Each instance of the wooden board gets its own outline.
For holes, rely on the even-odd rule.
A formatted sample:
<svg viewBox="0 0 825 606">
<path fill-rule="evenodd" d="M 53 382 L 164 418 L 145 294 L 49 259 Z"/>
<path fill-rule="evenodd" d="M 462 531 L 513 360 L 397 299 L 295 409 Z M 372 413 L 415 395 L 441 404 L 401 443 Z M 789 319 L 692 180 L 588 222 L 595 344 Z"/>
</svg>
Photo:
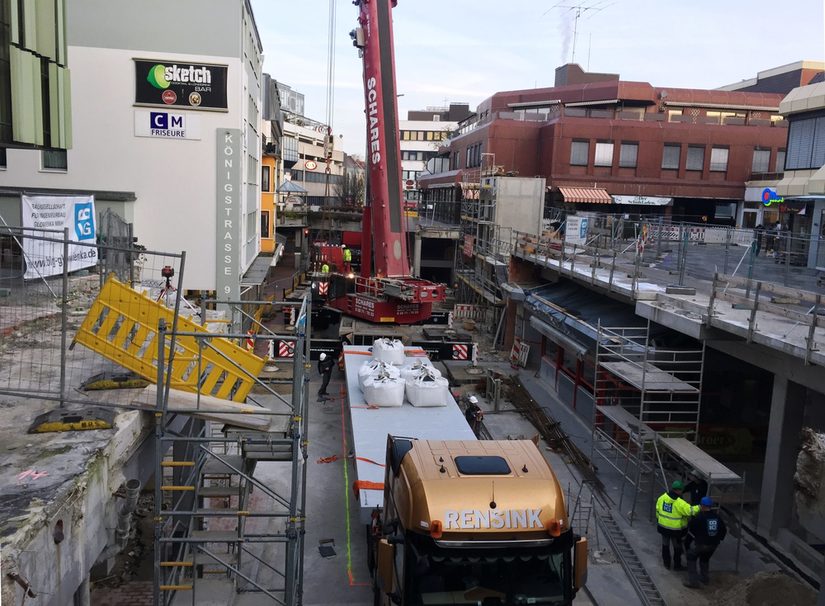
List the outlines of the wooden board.
<svg viewBox="0 0 825 606">
<path fill-rule="evenodd" d="M 266 414 L 267 410 L 257 406 L 242 404 L 209 396 L 201 395 L 199 402 L 197 394 L 170 389 L 168 404 L 169 410 L 182 411 L 202 419 L 222 422 L 229 425 L 261 431 L 269 431 L 271 417 L 261 414 L 254 414 L 259 411 Z M 144 408 L 154 409 L 156 405 L 157 387 L 153 384 L 146 387 L 133 402 Z"/>
<path fill-rule="evenodd" d="M 637 435 L 644 438 L 653 438 L 656 434 L 650 427 L 643 423 L 630 412 L 620 406 L 597 406 L 596 409 L 611 421 L 624 432 L 630 434 Z"/>
</svg>

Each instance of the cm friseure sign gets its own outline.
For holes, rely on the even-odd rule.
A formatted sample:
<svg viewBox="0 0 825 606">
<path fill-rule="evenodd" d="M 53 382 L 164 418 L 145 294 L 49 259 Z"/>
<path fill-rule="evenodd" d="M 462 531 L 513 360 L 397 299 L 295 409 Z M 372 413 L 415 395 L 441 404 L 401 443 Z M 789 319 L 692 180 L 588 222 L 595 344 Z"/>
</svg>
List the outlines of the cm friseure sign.
<svg viewBox="0 0 825 606">
<path fill-rule="evenodd" d="M 169 107 L 182 107 L 201 110 L 227 110 L 227 66 L 222 65 L 191 63 L 172 61 L 134 59 L 135 67 L 135 104 Z"/>
</svg>

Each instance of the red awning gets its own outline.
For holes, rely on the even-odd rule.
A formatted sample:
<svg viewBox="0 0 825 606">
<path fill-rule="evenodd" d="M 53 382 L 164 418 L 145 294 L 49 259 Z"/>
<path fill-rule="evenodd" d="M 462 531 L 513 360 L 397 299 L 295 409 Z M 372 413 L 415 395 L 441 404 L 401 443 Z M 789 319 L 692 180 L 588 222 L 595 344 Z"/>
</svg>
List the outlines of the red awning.
<svg viewBox="0 0 825 606">
<path fill-rule="evenodd" d="M 558 187 L 566 203 L 580 203 L 603 204 L 612 204 L 612 198 L 605 189 L 597 188 L 570 187 Z"/>
</svg>

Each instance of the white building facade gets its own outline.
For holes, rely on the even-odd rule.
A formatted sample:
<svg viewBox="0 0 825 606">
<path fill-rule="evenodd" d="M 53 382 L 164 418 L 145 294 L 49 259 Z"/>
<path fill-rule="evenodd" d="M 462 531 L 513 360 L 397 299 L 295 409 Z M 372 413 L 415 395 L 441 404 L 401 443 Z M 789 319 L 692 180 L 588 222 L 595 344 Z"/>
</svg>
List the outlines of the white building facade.
<svg viewBox="0 0 825 606">
<path fill-rule="evenodd" d="M 242 276 L 259 254 L 262 48 L 248 0 L 180 0 L 174 3 L 152 0 L 136 3 L 102 3 L 91 0 L 75 0 L 67 4 L 67 37 L 71 79 L 73 147 L 64 154 L 23 149 L 8 149 L 6 171 L 0 171 L 0 212 L 9 224 L 20 224 L 20 195 L 24 191 L 43 195 L 94 194 L 97 214 L 110 208 L 133 225 L 138 242 L 151 250 L 187 253 L 183 286 L 188 290 L 213 291 L 219 298 L 240 299 Z"/>
</svg>

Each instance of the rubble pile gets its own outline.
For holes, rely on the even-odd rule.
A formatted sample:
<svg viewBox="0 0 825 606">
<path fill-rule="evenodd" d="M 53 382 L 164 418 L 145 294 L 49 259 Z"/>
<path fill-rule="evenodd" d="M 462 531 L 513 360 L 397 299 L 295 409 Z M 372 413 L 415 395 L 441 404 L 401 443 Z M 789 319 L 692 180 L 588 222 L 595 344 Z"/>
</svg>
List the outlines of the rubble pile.
<svg viewBox="0 0 825 606">
<path fill-rule="evenodd" d="M 717 606 L 810 606 L 816 603 L 816 593 L 810 588 L 781 572 L 759 572 L 716 593 L 709 602 Z"/>
</svg>

